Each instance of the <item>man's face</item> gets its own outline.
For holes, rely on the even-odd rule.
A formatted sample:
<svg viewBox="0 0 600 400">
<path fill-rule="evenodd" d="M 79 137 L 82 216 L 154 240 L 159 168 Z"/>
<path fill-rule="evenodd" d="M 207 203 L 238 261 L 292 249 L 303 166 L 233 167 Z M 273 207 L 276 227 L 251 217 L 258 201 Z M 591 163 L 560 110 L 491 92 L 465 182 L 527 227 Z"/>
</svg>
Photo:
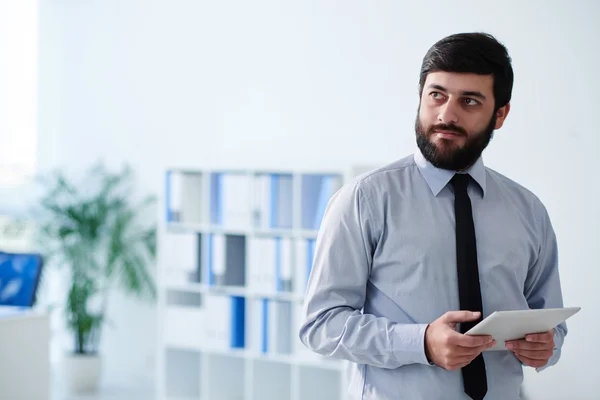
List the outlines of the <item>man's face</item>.
<svg viewBox="0 0 600 400">
<path fill-rule="evenodd" d="M 415 125 L 418 146 L 426 159 L 436 167 L 451 170 L 462 170 L 471 166 L 479 157 L 488 144 L 495 130 L 501 127 L 511 106 L 507 105 L 494 112 L 493 76 L 489 75 L 480 75 L 467 73 L 433 72 L 428 75 L 424 84 Z"/>
</svg>

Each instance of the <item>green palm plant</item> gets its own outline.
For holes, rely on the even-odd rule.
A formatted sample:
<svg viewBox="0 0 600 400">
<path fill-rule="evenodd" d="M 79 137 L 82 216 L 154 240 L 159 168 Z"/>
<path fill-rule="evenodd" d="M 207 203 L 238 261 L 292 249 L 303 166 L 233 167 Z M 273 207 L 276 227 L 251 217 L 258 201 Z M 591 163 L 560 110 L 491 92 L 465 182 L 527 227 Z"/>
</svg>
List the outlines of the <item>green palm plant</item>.
<svg viewBox="0 0 600 400">
<path fill-rule="evenodd" d="M 113 289 L 121 289 L 126 293 L 153 300 L 156 295 L 156 288 L 149 269 L 156 255 L 156 230 L 155 225 L 141 222 L 148 219 L 147 208 L 155 202 L 154 196 L 147 196 L 135 204 L 132 200 L 134 196 L 133 175 L 131 168 L 127 165 L 117 172 L 108 172 L 102 163 L 97 163 L 86 171 L 81 183 L 77 184 L 70 180 L 59 170 L 40 180 L 46 190 L 39 202 L 40 219 L 39 240 L 46 260 L 53 259 L 53 264 L 69 267 L 70 284 L 65 303 L 65 318 L 67 327 L 74 337 L 74 352 L 78 354 L 93 354 L 97 352 L 101 331 L 106 318 L 108 296 Z"/>
</svg>

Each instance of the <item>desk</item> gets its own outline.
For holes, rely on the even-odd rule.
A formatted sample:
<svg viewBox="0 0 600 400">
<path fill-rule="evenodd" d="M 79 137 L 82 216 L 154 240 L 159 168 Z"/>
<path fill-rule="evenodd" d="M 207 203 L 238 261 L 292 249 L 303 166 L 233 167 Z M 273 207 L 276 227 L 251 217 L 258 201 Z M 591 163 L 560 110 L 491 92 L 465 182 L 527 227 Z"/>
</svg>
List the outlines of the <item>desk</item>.
<svg viewBox="0 0 600 400">
<path fill-rule="evenodd" d="M 0 399 L 21 400 L 48 400 L 50 396 L 50 353 L 49 349 L 50 331 L 49 315 L 31 310 L 0 306 Z"/>
</svg>

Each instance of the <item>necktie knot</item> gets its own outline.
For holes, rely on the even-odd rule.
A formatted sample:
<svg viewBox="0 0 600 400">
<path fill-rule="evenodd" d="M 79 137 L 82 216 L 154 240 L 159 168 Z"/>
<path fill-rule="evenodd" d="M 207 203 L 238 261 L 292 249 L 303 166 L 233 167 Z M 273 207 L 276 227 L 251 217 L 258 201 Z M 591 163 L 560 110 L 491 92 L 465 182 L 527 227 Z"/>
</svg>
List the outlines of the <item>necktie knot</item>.
<svg viewBox="0 0 600 400">
<path fill-rule="evenodd" d="M 451 182 L 454 187 L 456 192 L 466 193 L 464 192 L 466 192 L 471 179 L 470 175 L 468 174 L 455 174 L 451 180 Z"/>
</svg>

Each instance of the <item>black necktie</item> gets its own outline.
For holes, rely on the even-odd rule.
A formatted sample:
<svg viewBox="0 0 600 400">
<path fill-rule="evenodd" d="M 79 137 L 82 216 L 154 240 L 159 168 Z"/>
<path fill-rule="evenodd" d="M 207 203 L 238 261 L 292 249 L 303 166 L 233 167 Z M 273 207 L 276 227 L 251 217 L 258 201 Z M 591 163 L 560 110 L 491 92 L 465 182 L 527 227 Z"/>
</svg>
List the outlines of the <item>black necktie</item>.
<svg viewBox="0 0 600 400">
<path fill-rule="evenodd" d="M 467 190 L 471 176 L 464 174 L 456 174 L 452 179 L 455 196 L 456 244 L 459 297 L 461 310 L 479 311 L 483 316 L 476 248 L 476 242 L 473 219 L 471 203 Z M 475 400 L 483 399 L 487 391 L 487 382 L 485 366 L 483 355 L 479 354 L 470 364 L 462 368 L 463 381 L 465 393 Z M 482 317 L 477 321 L 460 323 L 460 330 L 463 334 L 480 321 Z"/>
</svg>

